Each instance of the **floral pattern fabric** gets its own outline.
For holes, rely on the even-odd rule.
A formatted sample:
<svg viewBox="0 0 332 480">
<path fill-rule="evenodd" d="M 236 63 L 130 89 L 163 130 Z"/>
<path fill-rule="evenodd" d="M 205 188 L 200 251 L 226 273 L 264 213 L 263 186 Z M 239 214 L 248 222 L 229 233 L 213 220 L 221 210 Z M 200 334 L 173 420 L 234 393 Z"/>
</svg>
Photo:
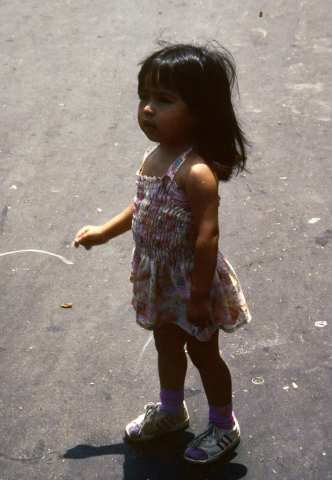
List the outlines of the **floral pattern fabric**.
<svg viewBox="0 0 332 480">
<path fill-rule="evenodd" d="M 209 340 L 213 332 L 220 328 L 230 333 L 251 319 L 241 287 L 233 268 L 219 251 L 216 269 L 211 289 L 211 303 L 213 323 L 202 331 L 188 322 L 186 315 L 186 304 L 190 297 L 194 266 L 194 253 L 196 237 L 194 233 L 193 218 L 187 196 L 178 186 L 174 180 L 176 173 L 191 152 L 192 147 L 173 163 L 163 177 L 149 177 L 141 174 L 142 168 L 137 172 L 137 190 L 135 200 L 132 227 L 135 244 L 132 257 L 132 265 L 131 280 L 133 284 L 133 296 L 132 303 L 135 310 L 137 323 L 148 330 L 154 330 L 164 323 L 173 322 L 202 341 Z M 143 162 L 155 150 L 156 146 L 147 150 Z"/>
</svg>

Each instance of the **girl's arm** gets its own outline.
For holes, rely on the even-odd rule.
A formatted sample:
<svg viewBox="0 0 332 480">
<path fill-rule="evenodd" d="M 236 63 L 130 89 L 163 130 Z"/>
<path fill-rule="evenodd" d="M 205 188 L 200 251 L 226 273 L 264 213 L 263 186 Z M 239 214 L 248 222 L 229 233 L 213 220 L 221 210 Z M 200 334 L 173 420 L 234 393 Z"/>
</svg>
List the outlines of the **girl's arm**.
<svg viewBox="0 0 332 480">
<path fill-rule="evenodd" d="M 215 272 L 217 261 L 219 232 L 218 221 L 218 183 L 214 175 L 210 169 L 206 164 L 199 163 L 192 166 L 188 174 L 185 187 L 193 215 L 195 231 L 197 238 L 195 247 L 194 264 L 194 272 L 192 282 L 191 296 L 187 305 L 187 320 L 195 326 L 203 328 L 212 323 L 210 296 L 211 287 Z"/>
<path fill-rule="evenodd" d="M 122 234 L 131 229 L 133 212 L 134 210 L 134 202 L 132 202 L 124 211 L 103 225 L 99 226 L 85 226 L 76 234 L 74 243 L 77 248 L 81 243 L 88 251 L 93 246 L 103 244 L 107 242 L 111 239 Z"/>
</svg>

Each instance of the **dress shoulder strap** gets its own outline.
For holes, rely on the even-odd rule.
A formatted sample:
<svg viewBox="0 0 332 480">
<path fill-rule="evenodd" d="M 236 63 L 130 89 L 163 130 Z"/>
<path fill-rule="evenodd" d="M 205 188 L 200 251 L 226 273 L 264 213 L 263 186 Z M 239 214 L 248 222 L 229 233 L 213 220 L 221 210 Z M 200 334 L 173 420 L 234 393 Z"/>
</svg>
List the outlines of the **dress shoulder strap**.
<svg viewBox="0 0 332 480">
<path fill-rule="evenodd" d="M 172 180 L 173 180 L 177 172 L 180 167 L 185 161 L 193 149 L 193 147 L 192 145 L 189 149 L 178 157 L 168 169 L 165 175 L 166 176 L 167 176 Z"/>
<path fill-rule="evenodd" d="M 139 169 L 137 173 L 138 174 L 142 172 L 142 169 L 146 159 L 147 159 L 149 155 L 153 153 L 153 151 L 155 151 L 158 146 L 158 144 L 156 145 L 150 146 L 146 151 L 143 157 L 143 160 Z"/>
</svg>

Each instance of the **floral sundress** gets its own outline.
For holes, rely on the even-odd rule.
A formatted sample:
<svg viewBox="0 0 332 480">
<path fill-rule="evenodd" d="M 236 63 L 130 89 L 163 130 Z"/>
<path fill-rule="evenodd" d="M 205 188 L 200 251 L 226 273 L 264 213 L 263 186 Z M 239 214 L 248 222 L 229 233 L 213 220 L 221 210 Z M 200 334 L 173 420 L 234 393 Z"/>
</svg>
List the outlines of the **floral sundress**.
<svg viewBox="0 0 332 480">
<path fill-rule="evenodd" d="M 186 317 L 186 303 L 190 297 L 194 266 L 194 252 L 196 239 L 194 231 L 193 218 L 188 199 L 184 191 L 180 189 L 174 180 L 176 173 L 191 152 L 192 146 L 171 165 L 163 177 L 149 177 L 142 174 L 142 167 L 137 173 L 137 190 L 135 198 L 132 228 L 135 245 L 133 250 L 131 280 L 133 284 L 133 293 L 132 304 L 136 312 L 136 320 L 139 325 L 151 331 L 168 322 L 173 322 L 202 341 L 208 341 L 219 327 L 228 332 L 234 331 L 240 326 L 249 322 L 251 318 L 240 284 L 232 267 L 222 254 L 218 252 L 217 264 L 210 293 L 213 324 L 201 330 L 189 323 Z M 145 154 L 143 164 L 146 159 L 158 146 L 149 148 Z"/>
</svg>

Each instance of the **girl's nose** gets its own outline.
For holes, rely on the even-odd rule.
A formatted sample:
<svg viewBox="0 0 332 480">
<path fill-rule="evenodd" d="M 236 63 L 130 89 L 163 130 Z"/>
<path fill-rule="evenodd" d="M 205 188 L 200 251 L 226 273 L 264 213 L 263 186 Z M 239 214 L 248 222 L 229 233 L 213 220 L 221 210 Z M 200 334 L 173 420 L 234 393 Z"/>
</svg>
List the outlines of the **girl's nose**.
<svg viewBox="0 0 332 480">
<path fill-rule="evenodd" d="M 143 111 L 147 114 L 154 115 L 155 111 L 154 113 L 154 109 L 153 106 L 150 101 L 149 103 L 147 103 L 144 107 Z"/>
</svg>

